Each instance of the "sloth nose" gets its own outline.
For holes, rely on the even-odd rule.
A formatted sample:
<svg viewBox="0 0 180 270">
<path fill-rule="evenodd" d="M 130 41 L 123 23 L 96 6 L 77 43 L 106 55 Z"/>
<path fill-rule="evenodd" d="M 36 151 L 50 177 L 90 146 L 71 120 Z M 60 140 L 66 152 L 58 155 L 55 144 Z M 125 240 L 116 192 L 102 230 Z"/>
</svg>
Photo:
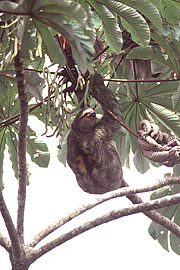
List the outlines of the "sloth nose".
<svg viewBox="0 0 180 270">
<path fill-rule="evenodd" d="M 93 111 L 89 113 L 89 117 L 95 117 L 96 115 L 97 114 Z"/>
</svg>

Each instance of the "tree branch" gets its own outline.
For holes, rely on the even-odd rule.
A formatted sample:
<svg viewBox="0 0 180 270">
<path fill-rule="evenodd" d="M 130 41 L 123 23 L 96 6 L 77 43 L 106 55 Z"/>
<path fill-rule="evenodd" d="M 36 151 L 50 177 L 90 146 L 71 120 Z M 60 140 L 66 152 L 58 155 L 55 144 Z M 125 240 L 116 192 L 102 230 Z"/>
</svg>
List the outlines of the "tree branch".
<svg viewBox="0 0 180 270">
<path fill-rule="evenodd" d="M 14 60 L 14 65 L 15 67 L 17 84 L 19 101 L 20 103 L 20 119 L 19 126 L 18 139 L 19 137 L 18 144 L 18 165 L 19 179 L 18 202 L 17 228 L 18 235 L 21 243 L 23 246 L 24 242 L 24 214 L 26 195 L 26 183 L 27 179 L 26 158 L 26 138 L 27 132 L 28 110 L 28 99 L 25 78 L 24 74 L 23 59 L 21 53 L 21 47 L 19 44 L 18 48 L 18 52 Z"/>
<path fill-rule="evenodd" d="M 84 205 L 74 211 L 58 221 L 56 223 L 52 224 L 44 230 L 37 234 L 28 245 L 30 247 L 34 247 L 42 240 L 57 229 L 61 227 L 65 224 L 70 221 L 76 217 L 93 208 L 96 206 L 105 202 L 112 199 L 124 196 L 129 196 L 133 194 L 151 191 L 155 190 L 164 186 L 175 184 L 180 184 L 180 177 L 176 178 L 172 178 L 161 181 L 159 180 L 154 183 L 154 184 L 143 187 L 134 187 L 136 188 L 128 187 L 122 188 L 113 192 L 105 194 L 102 196 L 98 198 L 93 202 L 87 205 Z"/>
<path fill-rule="evenodd" d="M 167 82 L 180 81 L 180 79 L 179 78 L 175 79 L 171 78 L 173 79 L 157 79 L 159 80 L 152 79 L 148 79 L 144 80 L 140 79 L 141 80 L 136 80 L 120 79 L 112 79 L 104 78 L 104 81 L 113 82 L 117 82 L 132 83 L 152 83 L 150 82 L 157 84 L 155 83 L 162 82 Z"/>
<path fill-rule="evenodd" d="M 143 212 L 145 215 L 158 224 L 162 225 L 164 227 L 168 230 L 175 234 L 176 236 L 180 238 L 180 227 L 178 225 L 171 221 L 167 218 L 161 214 L 153 210 L 148 212 Z M 143 203 L 142 199 L 136 195 L 135 194 L 133 195 L 127 195 L 127 198 L 134 204 L 139 204 Z M 175 179 L 180 179 L 180 177 L 175 177 L 177 178 L 169 178 L 170 180 Z M 124 186 L 128 187 L 128 185 L 124 180 Z M 164 206 L 165 208 L 165 205 Z"/>
<path fill-rule="evenodd" d="M 12 251 L 15 257 L 19 258 L 21 255 L 21 250 L 19 241 L 17 233 L 13 223 L 12 219 L 8 210 L 6 204 L 4 200 L 3 194 L 1 188 L 0 191 L 0 211 L 6 226 L 11 242 L 12 246 Z M 10 243 L 1 233 L 0 235 L 0 243 L 9 253 L 10 249 Z"/>
<path fill-rule="evenodd" d="M 84 232 L 103 224 L 122 217 L 142 212 L 144 213 L 153 209 L 158 209 L 164 207 L 166 207 L 180 203 L 180 195 L 176 195 L 172 196 L 169 196 L 165 198 L 159 199 L 149 202 L 143 203 L 126 208 L 109 212 L 109 213 L 90 221 L 72 230 L 67 233 L 62 235 L 54 240 L 46 244 L 37 250 L 32 253 L 31 258 L 32 262 L 33 262 L 48 252 L 56 247 L 81 234 Z M 179 237 L 180 239 L 180 229 L 174 222 L 174 229 L 173 233 L 175 233 L 177 237 Z"/>
<path fill-rule="evenodd" d="M 122 126 L 129 132 L 136 137 L 138 137 L 138 134 L 137 134 L 127 126 L 125 125 L 123 121 L 122 121 L 113 113 L 108 109 L 105 110 L 113 117 L 113 118 L 119 122 L 121 126 Z"/>
<path fill-rule="evenodd" d="M 9 254 L 11 250 L 11 243 L 0 231 L 0 246 L 2 246 Z"/>
</svg>

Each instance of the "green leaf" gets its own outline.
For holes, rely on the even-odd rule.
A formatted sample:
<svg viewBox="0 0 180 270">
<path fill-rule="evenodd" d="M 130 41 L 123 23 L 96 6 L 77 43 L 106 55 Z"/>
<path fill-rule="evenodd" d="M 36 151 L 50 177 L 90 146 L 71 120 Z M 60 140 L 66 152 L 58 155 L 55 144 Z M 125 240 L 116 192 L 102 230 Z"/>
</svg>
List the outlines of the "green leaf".
<svg viewBox="0 0 180 270">
<path fill-rule="evenodd" d="M 18 33 L 19 39 L 22 44 L 22 55 L 24 59 L 24 62 L 29 60 L 32 67 L 33 64 L 32 61 L 41 61 L 38 59 L 42 58 L 41 59 L 45 58 L 42 52 L 40 54 L 39 52 L 41 48 L 39 50 L 39 42 L 38 44 L 39 38 L 37 37 L 37 33 L 35 25 L 33 23 L 32 19 L 29 17 L 25 17 L 24 19 L 18 28 Z"/>
<path fill-rule="evenodd" d="M 28 89 L 35 98 L 41 101 L 43 100 L 42 93 L 42 91 L 44 87 L 44 79 L 41 78 L 37 73 L 38 72 L 33 71 L 25 70 L 24 75 L 25 73 L 26 85 Z M 16 85 L 15 71 L 9 70 L 5 70 L 7 71 L 1 71 L 0 74 L 0 78 L 1 76 L 3 81 L 4 79 L 6 82 L 7 78 L 13 85 Z M 15 86 L 14 87 L 15 89 Z"/>
<path fill-rule="evenodd" d="M 57 0 L 55 1 L 51 1 L 45 5 L 38 3 L 40 1 L 36 1 L 37 4 L 33 6 L 33 11 L 35 11 L 35 15 L 36 19 L 38 19 L 37 16 L 43 14 L 47 14 L 52 17 L 55 15 L 65 16 L 75 20 L 82 26 L 86 26 L 87 20 L 87 15 L 83 8 L 82 9 L 81 5 L 72 1 L 61 1 Z M 38 8 L 37 5 L 40 5 Z"/>
<path fill-rule="evenodd" d="M 4 13 L 19 13 L 17 12 L 23 13 L 24 11 L 24 10 L 21 5 L 19 5 L 16 3 L 8 1 L 1 1 L 0 4 L 0 9 L 3 10 Z"/>
<path fill-rule="evenodd" d="M 163 96 L 162 97 L 156 96 L 151 96 L 149 97 L 144 97 L 143 100 L 148 101 L 148 102 L 162 106 L 165 108 L 169 109 L 173 109 L 172 102 L 172 101 L 171 97 Z"/>
<path fill-rule="evenodd" d="M 120 158 L 122 165 L 126 166 L 126 167 L 130 168 L 130 149 L 129 136 L 127 135 L 125 136 L 120 136 L 119 141 L 119 147 L 117 147 L 117 148 Z"/>
<path fill-rule="evenodd" d="M 133 48 L 130 52 L 126 57 L 126 59 L 140 59 L 151 60 L 155 60 L 160 62 L 167 66 L 171 69 L 175 71 L 176 73 L 176 68 L 167 55 L 163 53 L 158 48 L 151 46 L 147 46 L 146 48 L 140 47 Z"/>
<path fill-rule="evenodd" d="M 10 159 L 12 164 L 12 167 L 14 171 L 15 175 L 15 176 L 18 180 L 18 163 L 17 150 L 17 146 L 18 142 L 17 141 L 17 137 L 16 133 L 13 128 L 9 126 L 7 129 L 6 134 L 6 140 L 8 147 L 8 151 L 10 155 Z"/>
<path fill-rule="evenodd" d="M 177 90 L 176 96 L 175 94 L 172 98 L 172 102 L 174 110 L 176 110 L 178 113 L 180 110 L 180 85 Z"/>
<path fill-rule="evenodd" d="M 42 105 L 35 108 L 30 114 L 30 116 L 34 116 L 38 118 L 38 119 L 44 123 L 46 122 L 45 116 L 46 112 L 46 104 L 42 104 Z M 32 104 L 32 107 L 36 105 L 37 104 Z"/>
<path fill-rule="evenodd" d="M 170 40 L 164 37 L 163 36 L 156 33 L 152 33 L 151 35 L 152 37 L 159 45 L 164 51 L 164 55 L 166 58 L 168 57 L 173 66 L 176 73 L 178 74 L 179 72 L 179 65 L 178 60 L 176 56 L 176 51 L 173 45 Z"/>
<path fill-rule="evenodd" d="M 60 138 L 60 143 L 58 149 L 59 147 L 58 152 L 58 160 L 65 166 L 66 166 L 67 154 L 67 139 L 69 134 L 69 130 L 65 135 L 65 136 Z"/>
<path fill-rule="evenodd" d="M 43 101 L 42 90 L 43 92 L 44 84 L 44 79 L 41 78 L 37 73 L 38 72 L 32 71 L 25 71 L 24 73 L 25 75 L 27 87 L 28 89 L 34 97 L 38 100 Z"/>
<path fill-rule="evenodd" d="M 170 244 L 172 249 L 176 254 L 180 255 L 180 238 L 179 238 L 175 235 L 172 233 L 170 233 Z M 176 211 L 175 216 L 173 221 L 179 226 L 180 226 L 180 207 L 179 205 Z"/>
<path fill-rule="evenodd" d="M 164 197 L 168 195 L 169 195 L 173 194 L 171 192 L 171 186 L 168 185 L 168 186 L 163 187 L 158 189 L 151 194 L 150 199 L 153 200 L 158 199 Z"/>
<path fill-rule="evenodd" d="M 157 97 L 157 96 L 160 97 L 176 93 L 178 88 L 179 82 L 177 81 L 168 81 L 170 82 L 165 82 L 155 83 L 157 82 L 150 84 L 146 89 L 146 84 L 144 90 L 141 94 L 141 98 L 145 99 L 146 101 L 146 98 Z"/>
<path fill-rule="evenodd" d="M 4 130 L 0 131 L 0 189 L 4 188 L 3 187 L 3 167 L 4 153 L 6 141 L 6 129 L 2 129 Z"/>
<path fill-rule="evenodd" d="M 131 148 L 134 154 L 133 159 L 134 164 L 136 168 L 139 172 L 143 174 L 144 173 L 149 169 L 149 160 L 144 157 L 141 152 L 139 146 L 137 142 L 137 138 L 133 135 L 130 132 L 129 135 Z M 140 108 L 138 104 L 136 103 L 134 104 L 133 104 L 131 109 L 129 110 L 128 108 L 128 115 L 127 113 L 125 122 L 128 127 L 135 132 L 137 132 L 139 126 L 140 118 Z"/>
<path fill-rule="evenodd" d="M 171 0 L 163 0 L 162 2 L 162 6 L 163 6 L 161 11 L 162 11 L 163 16 L 166 18 L 169 23 L 174 24 L 179 23 L 180 11 L 180 7 Z"/>
<path fill-rule="evenodd" d="M 72 50 L 73 57 L 75 61 L 78 65 L 80 69 L 82 72 L 83 74 L 87 69 L 87 65 L 92 59 L 94 55 L 94 48 L 90 38 L 81 31 L 81 29 L 78 29 L 74 31 L 74 36 L 77 44 L 75 45 L 77 46 L 71 46 Z"/>
<path fill-rule="evenodd" d="M 87 0 L 87 1 L 90 5 L 96 12 L 101 19 L 103 23 L 103 29 L 104 31 L 107 44 L 109 45 L 112 50 L 118 54 L 120 53 L 122 44 L 122 40 L 121 31 L 113 14 L 103 5 L 102 4 L 106 4 L 108 2 L 106 1 L 99 1 L 103 3 L 101 4 L 93 0 Z"/>
<path fill-rule="evenodd" d="M 117 0 L 117 1 L 122 3 L 135 9 L 140 12 L 153 23 L 156 28 L 160 31 L 161 31 L 162 25 L 162 20 L 160 14 L 158 10 L 153 3 L 150 2 L 145 0 L 138 0 L 134 1 L 130 0 Z"/>
<path fill-rule="evenodd" d="M 151 2 L 159 11 L 161 6 L 161 1 L 159 0 L 148 0 L 148 2 Z"/>
<path fill-rule="evenodd" d="M 165 250 L 169 251 L 168 242 L 168 230 L 162 226 L 154 222 L 151 222 L 150 227 L 149 225 L 149 229 L 148 231 L 151 236 L 154 240 L 158 240 L 158 241 Z"/>
<path fill-rule="evenodd" d="M 63 66 L 67 63 L 66 62 L 64 55 L 61 50 L 60 45 L 59 47 L 53 35 L 51 32 L 51 31 L 46 25 L 35 19 L 33 19 L 33 21 L 38 30 L 38 31 L 40 34 L 47 50 L 49 56 L 52 63 L 57 64 L 61 65 L 59 66 Z"/>
<path fill-rule="evenodd" d="M 0 81 L 0 96 L 1 100 L 0 98 L 0 104 L 1 104 L 3 99 L 7 97 L 7 85 L 4 83 L 6 82 Z"/>
<path fill-rule="evenodd" d="M 44 13 L 39 15 L 36 19 L 45 24 L 48 25 L 60 33 L 65 37 L 67 41 L 70 45 L 72 50 L 74 60 L 75 60 L 80 70 L 83 74 L 87 71 L 88 60 L 94 56 L 94 50 L 92 42 L 91 42 L 89 37 L 84 34 L 81 30 L 82 29 L 73 30 L 71 25 L 64 22 L 64 18 L 58 14 L 54 14 L 53 17 L 46 13 Z"/>
<path fill-rule="evenodd" d="M 143 16 L 139 14 L 136 10 L 128 6 L 123 4 L 116 1 L 105 0 L 101 0 L 98 2 L 100 2 L 108 8 L 117 14 L 122 18 L 122 23 L 126 30 L 131 33 L 132 38 L 134 41 L 142 46 L 146 46 L 149 44 L 150 38 L 150 30 L 148 25 Z"/>
<path fill-rule="evenodd" d="M 43 167 L 48 167 L 49 161 L 50 161 L 50 157 L 47 145 L 39 139 L 36 135 L 35 131 L 34 131 L 29 127 L 28 126 L 28 131 L 27 136 L 28 134 L 27 141 L 27 152 L 28 152 L 30 156 L 32 161 L 36 163 L 38 166 Z"/>
<path fill-rule="evenodd" d="M 154 222 L 151 222 L 149 229 L 149 233 L 155 240 L 157 239 L 158 241 L 165 250 L 169 251 L 168 238 L 168 230 L 162 226 Z M 158 210 L 158 212 L 159 212 L 169 219 L 171 220 L 173 217 L 177 207 L 177 205 L 174 205 L 172 206 Z"/>
<path fill-rule="evenodd" d="M 149 225 L 148 231 L 151 237 L 155 240 L 157 240 L 157 236 L 156 229 L 157 223 L 153 222 L 151 222 L 150 227 Z"/>
<path fill-rule="evenodd" d="M 134 154 L 133 159 L 134 164 L 139 173 L 143 174 L 147 171 L 148 171 L 150 167 L 149 164 L 149 160 L 143 156 L 143 155 L 140 149 L 138 147 Z"/>
<path fill-rule="evenodd" d="M 180 138 L 180 120 L 176 113 L 165 108 L 159 105 L 155 104 L 145 104 L 150 112 L 154 114 L 166 127 L 172 131 L 173 131 L 174 135 Z"/>
<path fill-rule="evenodd" d="M 87 2 L 83 1 L 81 3 L 82 8 L 83 7 L 87 14 L 87 25 L 85 29 L 84 28 L 84 33 L 88 35 L 93 43 L 95 42 L 96 38 L 95 25 L 94 19 L 95 20 L 93 12 L 92 12 L 90 7 Z"/>
<path fill-rule="evenodd" d="M 39 16 L 34 16 L 34 20 L 35 19 L 39 21 L 44 24 L 44 25 L 49 26 L 55 30 L 59 33 L 61 33 L 71 44 L 71 39 L 73 39 L 74 32 L 72 27 L 71 25 L 66 23 L 63 16 L 59 15 L 60 14 L 55 14 L 52 16 L 51 14 L 45 13 L 41 13 L 37 15 Z M 73 41 L 74 43 L 76 42 L 74 41 Z"/>
</svg>

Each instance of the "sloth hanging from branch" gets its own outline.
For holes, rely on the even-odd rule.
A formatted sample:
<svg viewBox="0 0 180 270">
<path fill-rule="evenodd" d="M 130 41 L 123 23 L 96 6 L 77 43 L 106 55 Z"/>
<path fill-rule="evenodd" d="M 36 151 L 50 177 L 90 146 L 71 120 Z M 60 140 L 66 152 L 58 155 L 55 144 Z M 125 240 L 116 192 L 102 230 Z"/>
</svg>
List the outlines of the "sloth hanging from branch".
<svg viewBox="0 0 180 270">
<path fill-rule="evenodd" d="M 180 143 L 176 137 L 172 136 L 170 136 L 166 133 L 161 131 L 158 125 L 149 121 L 144 119 L 140 122 L 138 134 L 138 143 L 140 147 L 142 154 L 147 158 L 155 162 L 161 163 L 166 166 L 171 167 L 172 167 L 176 164 L 180 164 Z"/>
<path fill-rule="evenodd" d="M 102 194 L 122 187 L 123 183 L 123 173 L 120 159 L 116 150 L 111 142 L 115 133 L 120 127 L 120 125 L 117 120 L 106 111 L 108 109 L 122 121 L 122 117 L 118 103 L 113 92 L 105 86 L 102 76 L 95 71 L 95 74 L 90 76 L 90 87 L 92 92 L 92 96 L 101 104 L 103 111 L 103 116 L 101 120 L 97 122 L 95 111 L 89 107 L 80 111 L 74 120 L 72 124 L 67 143 L 68 147 L 67 158 L 67 162 L 75 174 L 79 186 L 86 192 L 93 194 Z"/>
</svg>

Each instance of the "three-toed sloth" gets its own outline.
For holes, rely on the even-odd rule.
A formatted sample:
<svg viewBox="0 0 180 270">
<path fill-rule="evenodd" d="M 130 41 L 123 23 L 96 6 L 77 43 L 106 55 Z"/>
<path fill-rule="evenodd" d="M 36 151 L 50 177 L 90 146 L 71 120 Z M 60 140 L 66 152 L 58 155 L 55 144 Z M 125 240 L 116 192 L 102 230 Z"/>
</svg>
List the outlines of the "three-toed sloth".
<svg viewBox="0 0 180 270">
<path fill-rule="evenodd" d="M 113 92 L 105 86 L 102 76 L 96 72 L 90 78 L 90 87 L 92 91 L 92 96 L 101 104 L 103 111 L 103 116 L 100 121 L 97 121 L 95 111 L 89 107 L 84 109 L 78 113 L 72 124 L 67 143 L 68 144 L 67 161 L 69 165 L 75 174 L 78 184 L 84 191 L 93 194 L 102 194 L 119 188 L 122 186 L 123 176 L 121 163 L 117 151 L 111 142 L 115 133 L 120 127 L 119 122 L 112 117 L 106 110 L 107 109 L 116 115 L 122 121 L 122 117 L 118 103 Z"/>
</svg>

